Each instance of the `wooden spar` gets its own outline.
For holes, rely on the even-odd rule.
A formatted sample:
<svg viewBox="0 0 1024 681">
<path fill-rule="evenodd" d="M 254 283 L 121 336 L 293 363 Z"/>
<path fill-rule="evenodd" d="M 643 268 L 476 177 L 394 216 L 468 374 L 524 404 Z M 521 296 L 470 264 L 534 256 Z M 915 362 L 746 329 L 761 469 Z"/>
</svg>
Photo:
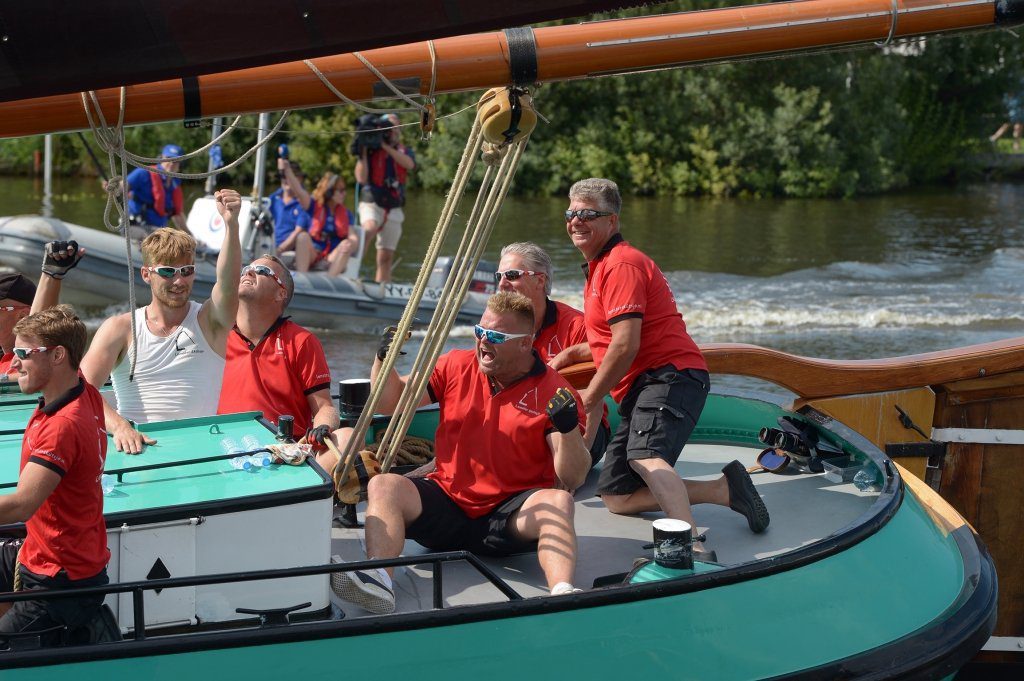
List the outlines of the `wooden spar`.
<svg viewBox="0 0 1024 681">
<path fill-rule="evenodd" d="M 808 0 L 549 27 L 535 29 L 538 82 L 549 82 L 862 44 L 896 38 L 994 27 L 1021 19 L 1017 0 L 891 0 Z M 339 101 L 302 61 L 200 76 L 198 82 L 201 117 L 336 105 Z M 477 90 L 511 83 L 508 43 L 505 33 L 494 32 L 434 40 L 437 59 L 435 93 Z M 0 137 L 15 137 L 88 128 L 88 122 L 78 93 L 0 103 Z M 169 80 L 131 86 L 127 88 L 126 125 L 182 120 L 185 115 L 182 80 Z M 361 54 L 393 82 L 410 83 L 420 96 L 430 93 L 432 65 L 427 41 L 366 51 Z M 353 53 L 315 59 L 315 63 L 335 87 L 352 99 L 365 101 L 391 94 Z M 117 121 L 119 89 L 105 89 L 97 93 L 108 122 Z"/>
</svg>

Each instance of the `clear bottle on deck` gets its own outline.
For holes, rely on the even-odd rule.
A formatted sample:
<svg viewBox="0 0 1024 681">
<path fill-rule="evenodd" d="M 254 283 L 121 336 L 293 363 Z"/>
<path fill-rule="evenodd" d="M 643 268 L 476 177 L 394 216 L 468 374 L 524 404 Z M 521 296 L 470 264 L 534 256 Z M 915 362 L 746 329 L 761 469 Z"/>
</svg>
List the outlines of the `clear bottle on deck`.
<svg viewBox="0 0 1024 681">
<path fill-rule="evenodd" d="M 866 466 L 858 471 L 853 479 L 853 483 L 856 488 L 861 491 L 880 491 L 875 469 L 871 466 Z"/>
<path fill-rule="evenodd" d="M 238 470 L 249 470 L 254 466 L 249 456 L 239 456 L 228 460 L 231 466 L 231 467 Z"/>
<path fill-rule="evenodd" d="M 253 452 L 264 447 L 256 436 L 250 434 L 244 436 L 242 439 L 242 446 L 244 451 Z"/>
<path fill-rule="evenodd" d="M 219 443 L 224 454 L 239 454 L 245 451 L 242 445 L 236 440 L 230 437 L 225 437 Z"/>
<path fill-rule="evenodd" d="M 117 480 L 116 475 L 102 474 L 100 482 L 103 496 L 108 496 L 113 493 Z"/>
<path fill-rule="evenodd" d="M 266 452 L 259 452 L 248 457 L 252 466 L 257 468 L 269 466 L 272 461 L 270 454 Z"/>
</svg>

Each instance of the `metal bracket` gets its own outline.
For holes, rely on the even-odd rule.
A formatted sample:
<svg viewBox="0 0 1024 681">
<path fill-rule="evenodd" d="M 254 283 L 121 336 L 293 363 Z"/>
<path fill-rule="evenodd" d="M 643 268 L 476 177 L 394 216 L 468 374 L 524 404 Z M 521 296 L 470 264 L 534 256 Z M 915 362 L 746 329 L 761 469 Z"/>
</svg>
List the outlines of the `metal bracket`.
<svg viewBox="0 0 1024 681">
<path fill-rule="evenodd" d="M 969 428 L 934 428 L 932 432 L 932 439 L 936 441 L 960 444 L 1005 444 L 1009 445 L 1024 444 L 1024 430 Z"/>
</svg>

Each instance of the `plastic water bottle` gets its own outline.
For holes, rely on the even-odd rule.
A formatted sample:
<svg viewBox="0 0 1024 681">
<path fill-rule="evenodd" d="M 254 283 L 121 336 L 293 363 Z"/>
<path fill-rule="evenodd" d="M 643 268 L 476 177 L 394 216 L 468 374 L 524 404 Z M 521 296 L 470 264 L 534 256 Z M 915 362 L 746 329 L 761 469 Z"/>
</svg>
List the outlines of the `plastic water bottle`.
<svg viewBox="0 0 1024 681">
<path fill-rule="evenodd" d="M 116 476 L 107 474 L 101 474 L 101 487 L 103 496 L 108 496 L 113 493 L 116 482 Z"/>
<path fill-rule="evenodd" d="M 880 489 L 874 469 L 869 466 L 863 468 L 857 472 L 853 480 L 854 486 L 861 491 L 877 491 Z"/>
<path fill-rule="evenodd" d="M 238 441 L 230 437 L 226 437 L 221 440 L 220 444 L 222 451 L 226 454 L 240 453 L 245 451 L 242 446 Z"/>
<path fill-rule="evenodd" d="M 242 470 L 249 470 L 252 468 L 253 464 L 249 457 L 245 456 L 240 456 L 228 460 L 233 469 Z"/>
<path fill-rule="evenodd" d="M 253 467 L 257 468 L 269 466 L 271 463 L 271 458 L 269 454 L 264 452 L 261 452 L 248 457 Z"/>
<path fill-rule="evenodd" d="M 257 437 L 251 434 L 249 435 L 245 435 L 242 439 L 243 450 L 250 452 L 260 449 L 263 446 Z"/>
</svg>

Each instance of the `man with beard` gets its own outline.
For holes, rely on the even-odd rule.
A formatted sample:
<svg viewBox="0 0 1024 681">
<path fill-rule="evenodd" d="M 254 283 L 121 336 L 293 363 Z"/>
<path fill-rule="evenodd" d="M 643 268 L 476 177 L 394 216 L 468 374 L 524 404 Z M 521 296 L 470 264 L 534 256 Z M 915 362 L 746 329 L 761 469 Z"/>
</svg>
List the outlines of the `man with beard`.
<svg viewBox="0 0 1024 681">
<path fill-rule="evenodd" d="M 227 338 L 236 318 L 241 255 L 238 217 L 242 199 L 236 190 L 222 189 L 214 194 L 217 208 L 225 223 L 226 234 L 217 261 L 217 278 L 209 300 L 201 304 L 190 300 L 195 274 L 195 240 L 187 233 L 164 227 L 149 235 L 141 244 L 143 263 L 140 274 L 151 290 L 152 300 L 147 306 L 109 318 L 100 326 L 82 363 L 82 372 L 91 385 L 100 386 L 111 376 L 117 407 L 105 406 L 106 425 L 118 450 L 137 455 L 144 445 L 156 442 L 135 430 L 129 420 L 140 423 L 211 415 L 216 413 L 222 379 Z M 133 343 L 132 313 L 134 317 L 138 346 Z"/>
<path fill-rule="evenodd" d="M 330 374 L 322 347 L 316 336 L 282 315 L 293 297 L 294 284 L 291 274 L 276 256 L 265 254 L 243 268 L 238 291 L 239 303 L 235 325 L 228 337 L 223 385 L 217 413 L 231 413 L 253 410 L 261 411 L 268 420 L 277 423 L 281 415 L 293 416 L 295 434 L 308 433 L 307 440 L 321 444 L 339 424 L 339 417 L 330 397 Z"/>
<path fill-rule="evenodd" d="M 576 560 L 573 496 L 565 489 L 556 489 L 557 480 L 572 489 L 582 483 L 590 467 L 590 458 L 578 427 L 582 417 L 574 392 L 557 372 L 543 363 L 532 348 L 534 315 L 530 300 L 515 292 L 500 292 L 491 297 L 476 329 L 476 350 L 454 350 L 439 358 L 420 406 L 435 402 L 441 405 L 436 439 L 436 471 L 425 478 L 410 478 L 388 472 L 369 479 L 366 518 L 366 555 L 373 560 L 399 556 L 407 537 L 434 551 L 465 549 L 479 554 L 500 556 L 535 550 L 552 596 L 571 592 Z M 378 613 L 393 612 L 395 603 L 390 570 L 376 569 L 332 573 L 332 589 L 342 598 Z M 394 410 L 407 379 L 391 371 L 378 407 L 384 414 Z M 375 379 L 382 366 L 379 355 L 371 372 Z"/>
<path fill-rule="evenodd" d="M 0 496 L 0 524 L 25 522 L 26 539 L 0 539 L 0 591 L 13 591 L 19 579 L 23 590 L 62 590 L 106 584 L 109 556 L 100 482 L 107 446 L 103 420 L 103 401 L 96 389 L 81 378 L 78 367 L 86 344 L 86 328 L 70 307 L 63 305 L 22 318 L 17 324 L 12 370 L 23 393 L 41 393 L 38 407 L 33 413 L 24 432 L 17 489 L 11 494 Z M 22 601 L 0 607 L 0 642 L 9 633 L 40 630 L 62 625 L 74 630 L 88 622 L 102 605 L 103 595 L 89 595 L 70 598 Z M 53 643 L 44 636 L 43 645 Z"/>
</svg>

